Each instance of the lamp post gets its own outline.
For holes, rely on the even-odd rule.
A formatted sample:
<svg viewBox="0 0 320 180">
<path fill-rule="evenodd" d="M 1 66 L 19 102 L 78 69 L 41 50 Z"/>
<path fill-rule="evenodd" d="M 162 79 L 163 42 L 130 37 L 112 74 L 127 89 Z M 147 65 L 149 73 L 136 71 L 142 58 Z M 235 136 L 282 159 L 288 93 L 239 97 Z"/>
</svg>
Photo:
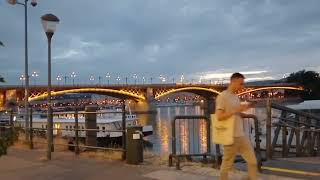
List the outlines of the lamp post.
<svg viewBox="0 0 320 180">
<path fill-rule="evenodd" d="M 19 79 L 21 82 L 22 87 L 24 84 L 24 82 L 26 78 L 25 79 L 24 75 L 21 75 L 19 78 Z"/>
<path fill-rule="evenodd" d="M 111 76 L 110 73 L 108 73 L 106 74 L 107 82 L 108 86 L 110 84 L 110 80 Z"/>
<path fill-rule="evenodd" d="M 98 76 L 98 81 L 100 86 L 101 84 L 102 77 L 100 76 Z"/>
<path fill-rule="evenodd" d="M 184 84 L 183 83 L 185 78 L 184 79 L 184 74 L 182 74 L 180 78 L 180 83 Z"/>
<path fill-rule="evenodd" d="M 73 84 L 74 87 L 75 84 L 74 83 L 76 76 L 77 76 L 75 72 L 72 72 L 70 76 L 71 76 Z"/>
<path fill-rule="evenodd" d="M 119 75 L 116 79 L 116 80 L 118 83 L 119 86 L 121 79 Z"/>
<path fill-rule="evenodd" d="M 64 80 L 64 85 L 67 85 L 67 81 L 68 77 L 66 74 L 63 76 Z"/>
<path fill-rule="evenodd" d="M 58 85 L 60 85 L 60 81 L 62 81 L 62 76 L 60 75 L 58 75 L 56 79 L 58 81 Z"/>
<path fill-rule="evenodd" d="M 142 77 L 142 79 L 143 85 L 144 85 L 146 81 L 145 77 Z"/>
<path fill-rule="evenodd" d="M 199 83 L 200 84 L 202 84 L 202 76 L 200 76 Z"/>
<path fill-rule="evenodd" d="M 137 83 L 137 78 L 138 78 L 137 74 L 133 74 L 133 78 L 136 86 Z"/>
<path fill-rule="evenodd" d="M 28 13 L 27 2 L 30 0 L 24 0 L 24 2 L 23 3 L 19 2 L 16 0 L 7 0 L 8 3 L 12 5 L 16 5 L 16 4 L 24 6 L 24 11 L 25 11 L 24 15 L 25 21 L 25 29 L 24 27 L 25 33 L 25 63 L 24 61 L 25 66 L 25 70 L 24 74 L 25 80 L 25 89 L 24 87 L 25 95 L 24 99 L 25 113 L 25 126 L 26 128 L 29 127 L 29 108 L 28 110 L 29 104 L 28 100 L 29 96 L 29 84 L 28 65 L 28 25 L 27 21 Z M 26 142 L 29 142 L 29 134 L 27 129 L 25 135 Z M 31 3 L 31 4 L 34 8 L 37 4 L 36 0 L 32 0 Z"/>
<path fill-rule="evenodd" d="M 35 70 L 31 75 L 34 79 L 34 85 L 36 85 L 36 78 L 40 76 L 39 75 Z"/>
<path fill-rule="evenodd" d="M 91 82 L 93 82 L 95 79 L 93 75 L 91 75 L 89 79 Z M 94 83 L 90 83 L 92 84 Z"/>
<path fill-rule="evenodd" d="M 48 97 L 47 101 L 48 105 L 47 125 L 47 139 L 48 143 L 47 154 L 47 159 L 51 161 L 51 153 L 53 150 L 53 120 L 52 113 L 51 94 L 51 40 L 53 35 L 56 30 L 56 27 L 59 22 L 59 18 L 52 14 L 46 14 L 41 17 L 41 21 L 48 40 L 48 87 L 47 91 Z"/>
</svg>

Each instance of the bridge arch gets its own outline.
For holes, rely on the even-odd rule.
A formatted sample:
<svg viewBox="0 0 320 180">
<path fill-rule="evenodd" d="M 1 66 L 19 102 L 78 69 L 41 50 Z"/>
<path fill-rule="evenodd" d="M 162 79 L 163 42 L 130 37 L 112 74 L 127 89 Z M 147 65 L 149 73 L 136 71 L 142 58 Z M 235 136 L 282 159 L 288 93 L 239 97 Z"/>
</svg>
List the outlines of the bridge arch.
<svg viewBox="0 0 320 180">
<path fill-rule="evenodd" d="M 136 93 L 124 90 L 107 89 L 101 88 L 78 88 L 76 89 L 60 90 L 56 91 L 52 91 L 51 94 L 52 96 L 56 96 L 65 94 L 70 93 L 93 93 L 109 95 L 115 97 L 122 98 L 120 97 L 128 98 L 132 98 L 140 101 L 144 101 L 145 100 L 145 96 L 138 93 Z M 30 102 L 38 100 L 47 98 L 48 95 L 47 92 L 44 92 L 44 93 L 29 97 L 28 100 Z"/>
<path fill-rule="evenodd" d="M 239 95 L 239 96 L 254 92 L 258 91 L 269 90 L 277 89 L 288 90 L 294 90 L 301 91 L 305 90 L 301 87 L 284 87 L 278 86 L 280 87 L 264 87 L 252 89 L 247 90 L 237 94 Z"/>
<path fill-rule="evenodd" d="M 214 89 L 201 87 L 181 87 L 183 88 L 172 89 L 162 92 L 160 92 L 155 95 L 155 99 L 159 99 L 160 98 L 168 95 L 171 94 L 179 92 L 188 92 L 198 94 L 200 95 L 207 94 L 208 97 L 208 94 L 213 94 L 217 95 L 221 93 L 220 92 Z"/>
</svg>

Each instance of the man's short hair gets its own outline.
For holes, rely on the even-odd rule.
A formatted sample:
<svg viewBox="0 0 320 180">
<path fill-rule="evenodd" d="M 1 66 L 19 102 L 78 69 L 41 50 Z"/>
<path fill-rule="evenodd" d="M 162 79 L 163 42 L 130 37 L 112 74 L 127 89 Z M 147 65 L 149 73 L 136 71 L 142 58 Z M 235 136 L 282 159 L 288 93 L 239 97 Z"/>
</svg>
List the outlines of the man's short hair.
<svg viewBox="0 0 320 180">
<path fill-rule="evenodd" d="M 237 73 L 234 73 L 231 75 L 230 80 L 237 79 L 245 79 L 244 75 L 240 73 L 236 72 Z"/>
</svg>

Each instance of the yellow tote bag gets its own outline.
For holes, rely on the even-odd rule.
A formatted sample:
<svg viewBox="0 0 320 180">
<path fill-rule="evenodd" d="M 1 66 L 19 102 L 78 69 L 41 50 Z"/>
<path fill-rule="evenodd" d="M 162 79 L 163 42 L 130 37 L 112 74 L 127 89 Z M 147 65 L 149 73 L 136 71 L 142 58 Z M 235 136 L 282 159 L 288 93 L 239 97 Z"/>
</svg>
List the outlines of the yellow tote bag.
<svg viewBox="0 0 320 180">
<path fill-rule="evenodd" d="M 219 121 L 214 113 L 211 116 L 212 127 L 212 137 L 213 141 L 215 144 L 228 145 L 232 145 L 234 142 L 234 136 L 235 120 L 235 116 L 231 116 L 231 117 L 225 120 Z"/>
</svg>

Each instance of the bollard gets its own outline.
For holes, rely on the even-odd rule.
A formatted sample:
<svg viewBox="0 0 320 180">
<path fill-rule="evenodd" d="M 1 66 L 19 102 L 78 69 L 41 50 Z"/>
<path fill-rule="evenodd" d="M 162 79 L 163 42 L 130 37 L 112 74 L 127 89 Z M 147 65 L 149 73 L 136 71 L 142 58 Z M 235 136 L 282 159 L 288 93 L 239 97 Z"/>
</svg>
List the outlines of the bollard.
<svg viewBox="0 0 320 180">
<path fill-rule="evenodd" d="M 88 129 L 97 129 L 97 116 L 96 112 L 98 107 L 94 105 L 90 105 L 85 107 L 85 112 L 89 114 L 86 114 L 85 117 L 85 128 Z M 86 145 L 89 146 L 97 146 L 97 132 L 95 131 L 86 131 Z"/>
<path fill-rule="evenodd" d="M 126 162 L 129 164 L 134 164 L 136 165 L 143 162 L 143 140 L 142 127 L 140 126 L 132 126 L 134 127 L 129 127 L 127 128 L 126 141 Z"/>
</svg>

